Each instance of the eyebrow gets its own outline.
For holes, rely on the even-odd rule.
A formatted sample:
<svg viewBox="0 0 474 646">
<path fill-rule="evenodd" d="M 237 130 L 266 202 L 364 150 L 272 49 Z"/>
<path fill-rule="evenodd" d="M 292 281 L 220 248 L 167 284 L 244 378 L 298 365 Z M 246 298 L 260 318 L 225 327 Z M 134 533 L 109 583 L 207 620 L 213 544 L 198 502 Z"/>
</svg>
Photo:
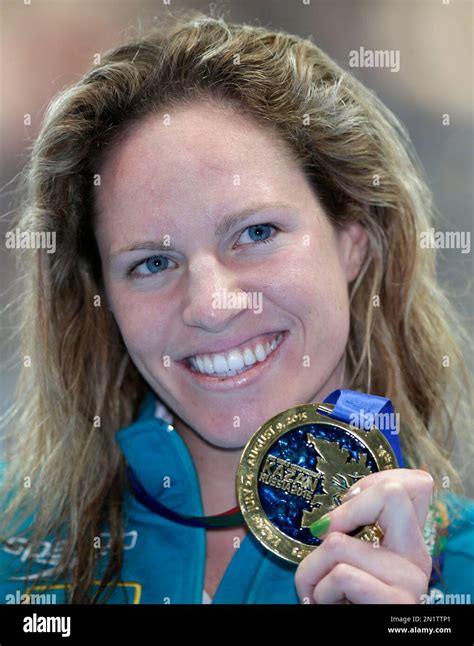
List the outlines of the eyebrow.
<svg viewBox="0 0 474 646">
<path fill-rule="evenodd" d="M 217 237 L 226 235 L 236 224 L 249 218 L 252 214 L 256 214 L 265 210 L 276 209 L 288 209 L 295 210 L 289 204 L 277 202 L 279 203 L 260 203 L 250 206 L 243 210 L 236 212 L 231 212 L 223 216 L 217 225 L 215 232 L 215 236 Z M 139 241 L 126 246 L 110 254 L 111 259 L 123 253 L 138 250 L 174 250 L 173 246 L 165 244 L 162 240 L 158 240 Z"/>
</svg>

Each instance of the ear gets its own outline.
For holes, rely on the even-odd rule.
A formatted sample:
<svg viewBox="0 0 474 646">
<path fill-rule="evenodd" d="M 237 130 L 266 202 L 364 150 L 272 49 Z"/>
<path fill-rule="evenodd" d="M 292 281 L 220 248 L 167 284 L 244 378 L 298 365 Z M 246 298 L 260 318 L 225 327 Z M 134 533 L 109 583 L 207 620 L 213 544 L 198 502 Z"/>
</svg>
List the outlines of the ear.
<svg viewBox="0 0 474 646">
<path fill-rule="evenodd" d="M 367 255 L 369 241 L 367 232 L 364 226 L 358 221 L 352 221 L 345 224 L 344 223 L 337 233 L 339 245 L 339 251 L 341 260 L 346 277 L 349 283 L 356 279 L 362 267 Z"/>
</svg>

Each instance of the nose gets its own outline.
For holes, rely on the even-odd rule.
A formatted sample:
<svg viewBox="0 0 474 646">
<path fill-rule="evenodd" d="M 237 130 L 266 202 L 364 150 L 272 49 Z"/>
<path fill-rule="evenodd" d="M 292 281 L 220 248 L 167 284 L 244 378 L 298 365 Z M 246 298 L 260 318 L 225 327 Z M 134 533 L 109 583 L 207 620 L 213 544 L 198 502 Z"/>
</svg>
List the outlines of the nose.
<svg viewBox="0 0 474 646">
<path fill-rule="evenodd" d="M 195 258 L 188 264 L 188 276 L 187 298 L 183 313 L 183 320 L 187 325 L 199 327 L 211 332 L 218 332 L 227 328 L 231 320 L 243 314 L 243 309 L 227 308 L 229 294 L 237 294 L 243 291 L 237 287 L 238 277 L 237 272 L 222 265 L 216 257 L 211 254 L 206 254 Z M 238 298 L 236 302 L 245 302 Z"/>
</svg>

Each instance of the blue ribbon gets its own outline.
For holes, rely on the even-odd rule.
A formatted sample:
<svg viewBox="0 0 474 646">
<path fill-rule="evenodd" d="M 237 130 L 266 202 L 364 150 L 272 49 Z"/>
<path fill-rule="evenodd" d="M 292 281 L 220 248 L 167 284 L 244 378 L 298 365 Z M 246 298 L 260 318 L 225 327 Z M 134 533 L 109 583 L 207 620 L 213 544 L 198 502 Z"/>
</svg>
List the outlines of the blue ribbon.
<svg viewBox="0 0 474 646">
<path fill-rule="evenodd" d="M 404 467 L 395 416 L 391 400 L 378 396 L 350 390 L 341 389 L 334 391 L 325 399 L 324 403 L 334 404 L 334 409 L 329 413 L 321 412 L 331 418 L 356 426 L 368 432 L 373 424 L 377 427 L 389 443 L 393 450 L 400 468 Z"/>
</svg>

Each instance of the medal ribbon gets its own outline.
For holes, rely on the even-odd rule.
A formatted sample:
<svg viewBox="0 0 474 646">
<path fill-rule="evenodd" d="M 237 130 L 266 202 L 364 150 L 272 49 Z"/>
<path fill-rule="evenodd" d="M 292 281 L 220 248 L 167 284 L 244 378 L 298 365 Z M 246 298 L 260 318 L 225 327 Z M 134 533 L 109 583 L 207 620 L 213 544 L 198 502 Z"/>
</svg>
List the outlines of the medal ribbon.
<svg viewBox="0 0 474 646">
<path fill-rule="evenodd" d="M 393 449 L 400 469 L 404 467 L 398 436 L 396 418 L 391 400 L 378 396 L 350 390 L 335 390 L 324 401 L 324 403 L 334 404 L 334 409 L 329 413 L 319 411 L 328 417 L 354 425 L 363 430 L 369 431 L 373 424 L 377 427 Z"/>
<path fill-rule="evenodd" d="M 393 412 L 392 402 L 385 398 L 349 390 L 336 390 L 325 399 L 324 403 L 334 404 L 334 409 L 330 412 L 319 411 L 328 417 L 351 424 L 368 431 L 372 425 L 378 426 L 376 420 L 381 416 L 382 421 L 388 418 L 388 424 L 384 424 L 379 429 L 392 447 L 400 467 L 404 467 L 398 439 L 398 433 Z M 127 468 L 130 484 L 135 498 L 144 506 L 154 513 L 173 521 L 184 525 L 209 529 L 216 529 L 246 524 L 238 506 L 220 514 L 209 516 L 188 516 L 172 510 L 161 503 L 147 492 L 129 464 Z"/>
<path fill-rule="evenodd" d="M 210 516 L 192 516 L 186 515 L 176 512 L 162 504 L 148 493 L 138 479 L 132 468 L 128 464 L 128 474 L 130 483 L 134 494 L 137 500 L 151 511 L 170 520 L 189 526 L 213 529 L 236 526 L 244 524 L 244 520 L 239 507 L 237 506 L 221 514 Z"/>
</svg>

